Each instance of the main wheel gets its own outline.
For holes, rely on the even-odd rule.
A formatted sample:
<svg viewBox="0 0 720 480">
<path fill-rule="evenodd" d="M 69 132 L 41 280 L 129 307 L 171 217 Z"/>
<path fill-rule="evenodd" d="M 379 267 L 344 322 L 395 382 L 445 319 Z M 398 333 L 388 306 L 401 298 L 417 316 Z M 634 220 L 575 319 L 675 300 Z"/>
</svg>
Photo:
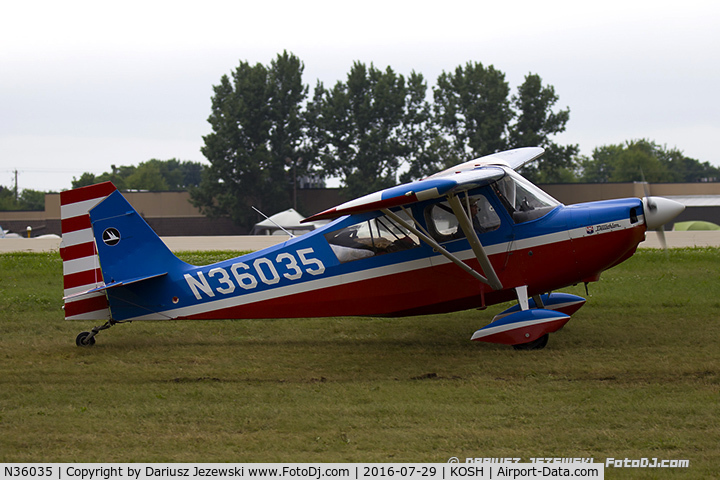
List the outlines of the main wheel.
<svg viewBox="0 0 720 480">
<path fill-rule="evenodd" d="M 76 338 L 76 346 L 87 347 L 91 346 L 95 344 L 95 340 L 94 336 L 90 336 L 90 332 L 81 332 Z"/>
<path fill-rule="evenodd" d="M 513 345 L 514 350 L 538 350 L 542 349 L 548 344 L 549 334 L 546 334 L 533 341 L 525 343 Z"/>
</svg>

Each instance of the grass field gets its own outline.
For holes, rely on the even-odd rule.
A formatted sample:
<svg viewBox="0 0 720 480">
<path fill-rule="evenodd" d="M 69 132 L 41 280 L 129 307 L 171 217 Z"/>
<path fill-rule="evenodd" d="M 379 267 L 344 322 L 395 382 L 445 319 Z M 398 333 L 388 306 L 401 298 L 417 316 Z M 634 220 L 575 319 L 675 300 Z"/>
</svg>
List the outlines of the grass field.
<svg viewBox="0 0 720 480">
<path fill-rule="evenodd" d="M 93 322 L 65 322 L 61 310 L 61 261 L 58 254 L 0 254 L 0 461 L 5 462 L 445 462 L 450 457 L 560 457 L 627 458 L 690 459 L 689 470 L 607 470 L 607 478 L 718 478 L 720 468 L 720 249 L 643 250 L 590 286 L 588 302 L 563 330 L 551 336 L 547 349 L 520 353 L 508 347 L 469 342 L 470 335 L 503 307 L 438 316 L 406 318 L 262 320 L 199 322 L 138 322 L 101 332 L 93 348 L 75 347 L 76 334 L 93 326 Z M 228 256 L 229 252 L 185 253 L 184 259 L 203 264 Z M 564 291 L 585 296 L 582 285 Z"/>
</svg>

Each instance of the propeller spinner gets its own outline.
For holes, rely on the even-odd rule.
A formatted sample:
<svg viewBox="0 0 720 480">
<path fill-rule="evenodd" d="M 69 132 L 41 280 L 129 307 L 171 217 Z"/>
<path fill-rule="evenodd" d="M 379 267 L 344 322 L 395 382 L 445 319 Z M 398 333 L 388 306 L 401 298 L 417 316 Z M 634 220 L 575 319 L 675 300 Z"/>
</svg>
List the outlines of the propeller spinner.
<svg viewBox="0 0 720 480">
<path fill-rule="evenodd" d="M 647 195 L 642 199 L 646 226 L 648 230 L 656 230 L 661 245 L 664 250 L 667 246 L 663 225 L 673 219 L 685 210 L 685 206 L 678 202 L 662 197 L 652 197 Z"/>
</svg>

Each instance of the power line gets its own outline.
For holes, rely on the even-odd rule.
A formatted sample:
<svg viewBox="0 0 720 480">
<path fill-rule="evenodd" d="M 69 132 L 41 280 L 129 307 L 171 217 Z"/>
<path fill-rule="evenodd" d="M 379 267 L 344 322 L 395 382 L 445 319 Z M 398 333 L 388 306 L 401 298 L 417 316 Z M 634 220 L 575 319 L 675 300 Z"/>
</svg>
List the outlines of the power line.
<svg viewBox="0 0 720 480">
<path fill-rule="evenodd" d="M 104 173 L 99 170 L 77 169 L 63 169 L 31 168 L 24 168 L 20 170 L 16 169 L 8 170 L 3 170 L 4 172 L 8 172 L 12 173 L 16 172 L 23 173 L 87 173 L 85 172 L 94 173 L 98 172 L 100 173 Z"/>
</svg>

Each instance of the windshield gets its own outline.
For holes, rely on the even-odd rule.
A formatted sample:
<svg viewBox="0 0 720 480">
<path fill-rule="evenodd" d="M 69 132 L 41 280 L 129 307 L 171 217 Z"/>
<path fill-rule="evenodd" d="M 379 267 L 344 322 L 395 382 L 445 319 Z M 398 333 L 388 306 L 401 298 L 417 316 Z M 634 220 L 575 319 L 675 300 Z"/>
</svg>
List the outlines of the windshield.
<svg viewBox="0 0 720 480">
<path fill-rule="evenodd" d="M 560 203 L 545 192 L 512 170 L 506 169 L 507 175 L 498 181 L 493 185 L 493 189 L 515 222 L 520 223 L 539 218 L 549 212 L 560 204 Z"/>
</svg>

